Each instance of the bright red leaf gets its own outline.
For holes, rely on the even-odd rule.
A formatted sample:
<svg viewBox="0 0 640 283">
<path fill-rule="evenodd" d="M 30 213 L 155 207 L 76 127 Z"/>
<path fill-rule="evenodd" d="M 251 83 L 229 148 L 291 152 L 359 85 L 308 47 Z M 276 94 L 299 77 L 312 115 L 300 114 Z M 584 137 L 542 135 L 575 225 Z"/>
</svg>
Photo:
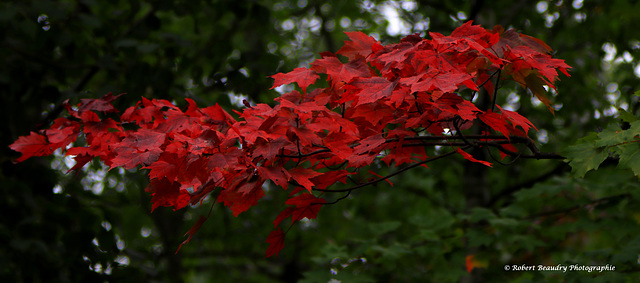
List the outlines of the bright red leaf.
<svg viewBox="0 0 640 283">
<path fill-rule="evenodd" d="M 310 70 L 306 68 L 297 68 L 287 74 L 279 73 L 270 77 L 275 79 L 274 84 L 271 89 L 275 88 L 282 85 L 291 83 L 296 82 L 305 94 L 308 86 L 314 83 L 319 77 L 315 72 Z"/>
<path fill-rule="evenodd" d="M 354 78 L 363 77 L 372 77 L 372 72 L 363 59 L 351 61 L 343 63 L 336 57 L 325 57 L 327 58 L 317 59 L 311 65 L 311 70 L 329 75 L 332 83 L 336 84 L 340 82 L 344 82 L 346 83 L 350 81 Z"/>
<path fill-rule="evenodd" d="M 478 116 L 480 120 L 493 129 L 508 138 L 510 136 L 510 132 L 507 126 L 506 122 L 500 114 L 493 112 L 489 111 L 489 112 L 479 114 Z"/>
<path fill-rule="evenodd" d="M 464 73 L 439 73 L 434 71 L 426 74 L 416 83 L 411 83 L 411 91 L 413 92 L 424 91 L 429 92 L 434 90 L 438 90 L 444 92 L 452 92 L 458 88 L 456 87 L 463 84 L 472 89 L 477 90 L 477 88 L 473 82 L 471 81 L 472 77 L 471 75 Z"/>
<path fill-rule="evenodd" d="M 317 215 L 322 204 L 326 203 L 326 199 L 316 197 L 310 193 L 303 193 L 286 201 L 284 204 L 295 205 L 295 210 L 292 211 L 292 222 L 301 220 L 305 218 L 310 219 L 316 219 Z"/>
<path fill-rule="evenodd" d="M 22 153 L 22 156 L 16 159 L 15 162 L 21 162 L 33 156 L 46 156 L 52 154 L 55 149 L 47 140 L 45 136 L 38 134 L 32 131 L 29 136 L 22 136 L 17 139 L 14 143 L 10 145 L 10 148 L 14 150 Z"/>
<path fill-rule="evenodd" d="M 314 184 L 310 179 L 318 176 L 322 174 L 320 173 L 310 169 L 298 167 L 297 167 L 288 171 L 288 172 L 291 176 L 291 178 L 310 192 L 312 191 L 312 186 L 313 188 Z"/>
<path fill-rule="evenodd" d="M 374 51 L 381 49 L 383 47 L 374 38 L 363 33 L 358 31 L 354 32 L 344 32 L 352 41 L 345 41 L 345 45 L 336 53 L 345 56 L 352 60 L 360 58 L 365 58 L 371 54 Z"/>
<path fill-rule="evenodd" d="M 528 119 L 521 115 L 516 112 L 502 109 L 499 105 L 498 107 L 501 112 L 502 116 L 507 118 L 514 126 L 519 126 L 524 130 L 525 134 L 529 132 L 527 131 L 532 127 L 537 130 L 537 129 Z"/>
<path fill-rule="evenodd" d="M 459 148 L 456 148 L 456 151 L 466 159 L 470 161 L 482 164 L 489 167 L 492 167 L 492 164 L 489 162 L 481 160 L 479 160 L 475 158 L 470 154 Z"/>
<path fill-rule="evenodd" d="M 348 85 L 356 87 L 359 91 L 358 100 L 358 104 L 363 104 L 375 102 L 381 99 L 390 97 L 394 89 L 398 82 L 391 82 L 384 78 L 380 77 L 372 77 L 370 78 L 357 78 L 351 81 Z"/>
</svg>

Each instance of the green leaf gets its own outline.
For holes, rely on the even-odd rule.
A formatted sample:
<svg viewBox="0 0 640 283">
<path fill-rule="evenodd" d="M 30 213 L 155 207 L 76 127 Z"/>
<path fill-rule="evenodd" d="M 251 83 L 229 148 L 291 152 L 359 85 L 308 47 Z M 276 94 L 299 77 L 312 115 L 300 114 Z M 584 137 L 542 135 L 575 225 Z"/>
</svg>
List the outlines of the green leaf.
<svg viewBox="0 0 640 283">
<path fill-rule="evenodd" d="M 485 246 L 489 246 L 493 241 L 495 237 L 491 234 L 481 230 L 477 230 L 473 229 L 475 230 L 469 230 L 467 233 L 467 238 L 469 242 L 468 242 L 471 247 Z"/>
<path fill-rule="evenodd" d="M 397 221 L 388 221 L 390 222 L 375 223 L 371 223 L 369 226 L 372 231 L 375 235 L 382 235 L 388 232 L 393 231 L 397 229 L 401 226 L 401 222 Z"/>
<path fill-rule="evenodd" d="M 622 130 L 618 125 L 611 125 L 598 134 L 598 139 L 594 144 L 599 147 L 604 146 L 616 146 L 629 141 L 634 140 L 634 137 L 640 133 L 640 121 L 630 123 L 630 128 L 626 130 Z"/>
<path fill-rule="evenodd" d="M 308 283 L 327 282 L 331 280 L 332 280 L 332 275 L 328 270 L 324 269 L 320 270 L 321 269 L 315 269 L 317 270 L 308 271 L 303 273 L 303 279 L 301 279 L 297 282 L 304 283 Z"/>
<path fill-rule="evenodd" d="M 339 258 L 344 259 L 348 259 L 349 255 L 345 246 L 338 245 L 331 243 L 327 243 L 323 248 L 319 256 L 312 257 L 312 261 L 318 264 L 325 264 L 332 261 L 334 259 Z"/>
<path fill-rule="evenodd" d="M 522 206 L 518 205 L 511 205 L 509 206 L 504 208 L 500 210 L 500 215 L 503 217 L 510 217 L 514 218 L 523 217 L 526 215 L 526 211 Z"/>
<path fill-rule="evenodd" d="M 516 219 L 508 218 L 497 218 L 489 221 L 492 226 L 503 227 L 514 227 L 518 225 L 519 223 Z"/>
<path fill-rule="evenodd" d="M 449 211 L 441 208 L 435 208 L 426 212 L 428 213 L 422 214 L 412 215 L 409 219 L 409 223 L 415 225 L 419 227 L 424 227 L 430 229 L 434 231 L 439 232 L 443 230 L 450 231 L 451 227 L 456 221 Z"/>
<path fill-rule="evenodd" d="M 569 154 L 567 155 L 571 161 L 569 163 L 572 167 L 572 173 L 582 178 L 588 171 L 592 170 L 596 170 L 602 162 L 606 159 L 608 155 L 604 148 L 599 147 L 595 147 L 589 144 L 582 144 L 570 147 L 569 148 Z"/>
<path fill-rule="evenodd" d="M 410 252 L 410 250 L 407 245 L 400 243 L 395 242 L 397 243 L 394 243 L 389 246 L 375 245 L 371 247 L 371 251 L 379 252 L 381 257 L 382 257 L 382 260 L 387 260 L 399 258 L 401 256 Z"/>
<path fill-rule="evenodd" d="M 638 119 L 636 116 L 629 112 L 621 108 L 618 108 L 618 112 L 620 113 L 619 118 L 626 122 L 631 123 L 637 121 Z"/>
<path fill-rule="evenodd" d="M 640 143 L 636 142 L 633 142 L 619 146 L 614 151 L 620 155 L 620 159 L 617 168 L 630 168 L 637 177 L 640 172 Z"/>
<path fill-rule="evenodd" d="M 629 129 L 623 130 L 617 125 L 612 125 L 608 127 L 600 133 L 598 135 L 598 139 L 595 143 L 595 146 L 602 147 L 609 147 L 615 154 L 619 155 L 620 159 L 618 166 L 620 168 L 630 168 L 636 176 L 640 171 L 640 146 L 638 143 L 639 139 L 637 137 L 640 133 L 640 120 L 637 120 L 630 123 Z M 635 118 L 636 117 L 628 113 L 630 116 Z"/>
<path fill-rule="evenodd" d="M 545 244 L 544 242 L 536 238 L 535 236 L 531 235 L 514 235 L 508 238 L 507 237 L 507 242 L 511 244 L 515 244 L 529 251 L 534 251 L 538 247 L 544 246 Z"/>
<path fill-rule="evenodd" d="M 356 283 L 363 282 L 376 282 L 376 280 L 372 277 L 368 275 L 359 273 L 357 274 L 352 273 L 354 272 L 345 272 L 343 271 L 334 276 L 333 279 L 336 279 L 338 283 L 339 282 L 352 282 Z"/>
<path fill-rule="evenodd" d="M 418 238 L 421 240 L 426 241 L 438 241 L 441 239 L 440 238 L 433 230 L 429 229 L 420 229 Z"/>
<path fill-rule="evenodd" d="M 567 157 L 566 161 L 572 168 L 572 173 L 576 176 L 582 178 L 588 171 L 597 169 L 602 162 L 607 158 L 608 154 L 604 147 L 596 146 L 597 135 L 594 133 L 590 133 L 589 135 L 579 140 L 578 143 L 568 147 L 560 153 Z"/>
<path fill-rule="evenodd" d="M 469 220 L 472 222 L 478 222 L 484 220 L 488 220 L 496 218 L 496 215 L 490 210 L 485 208 L 475 207 L 477 208 L 473 208 L 469 216 Z"/>
</svg>

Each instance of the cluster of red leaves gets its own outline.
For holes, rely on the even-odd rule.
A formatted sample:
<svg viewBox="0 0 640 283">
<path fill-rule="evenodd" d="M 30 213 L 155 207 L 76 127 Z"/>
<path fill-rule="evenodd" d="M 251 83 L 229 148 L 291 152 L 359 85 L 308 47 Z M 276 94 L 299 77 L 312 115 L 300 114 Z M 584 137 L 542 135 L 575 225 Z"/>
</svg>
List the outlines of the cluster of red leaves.
<svg viewBox="0 0 640 283">
<path fill-rule="evenodd" d="M 32 156 L 49 155 L 58 148 L 66 148 L 83 132 L 87 145 L 66 149 L 66 155 L 74 155 L 77 163 L 71 170 L 78 169 L 96 157 L 110 167 L 149 169 L 150 183 L 146 189 L 152 196 L 152 207 L 166 206 L 178 209 L 201 201 L 216 189 L 222 189 L 214 196 L 237 216 L 256 204 L 264 195 L 263 186 L 267 180 L 284 189 L 291 188 L 286 208 L 273 222 L 275 229 L 268 237 L 267 256 L 277 255 L 284 245 L 285 232 L 278 226 L 290 216 L 292 225 L 300 219 L 314 219 L 325 200 L 312 192 L 326 192 L 328 187 L 338 182 L 346 183 L 349 175 L 379 159 L 388 165 L 416 164 L 429 158 L 419 138 L 426 136 L 446 137 L 445 129 L 465 130 L 475 124 L 503 135 L 525 137 L 532 124 L 520 114 L 499 108 L 499 112 L 481 109 L 459 93 L 467 88 L 473 97 L 482 86 L 492 95 L 495 88 L 492 78 L 511 79 L 530 89 L 549 107 L 549 101 L 544 95 L 543 84 L 552 87 L 559 70 L 567 75 L 568 64 L 549 55 L 550 48 L 540 40 L 498 27 L 490 31 L 467 22 L 448 36 L 430 32 L 431 40 L 410 34 L 397 44 L 384 45 L 360 32 L 346 32 L 350 40 L 335 54 L 326 52 L 308 67 L 274 75 L 274 88 L 285 84 L 296 83 L 300 89 L 281 95 L 274 107 L 262 103 L 242 110 L 237 121 L 218 105 L 200 109 L 190 98 L 185 112 L 166 100 L 142 100 L 119 115 L 119 121 L 112 119 L 117 111 L 110 103 L 119 96 L 107 95 L 100 99 L 84 99 L 76 106 L 66 105 L 71 117 L 57 119 L 50 128 L 18 139 L 11 148 L 24 154 L 16 161 L 22 161 Z M 488 161 L 477 160 L 456 145 L 450 147 L 469 161 L 491 165 Z M 205 220 L 203 216 L 188 233 L 190 238 Z M 308 88 L 320 80 L 326 80 L 326 87 Z"/>
</svg>

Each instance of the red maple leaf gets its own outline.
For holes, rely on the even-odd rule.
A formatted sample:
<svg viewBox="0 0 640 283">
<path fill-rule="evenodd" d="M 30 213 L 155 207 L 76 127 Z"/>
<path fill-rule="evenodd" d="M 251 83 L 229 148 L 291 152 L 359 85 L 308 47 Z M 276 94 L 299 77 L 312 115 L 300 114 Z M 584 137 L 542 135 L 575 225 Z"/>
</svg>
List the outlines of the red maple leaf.
<svg viewBox="0 0 640 283">
<path fill-rule="evenodd" d="M 411 83 L 411 81 L 406 81 L 411 84 L 411 92 L 425 91 L 430 92 L 428 91 L 439 90 L 443 92 L 452 92 L 458 88 L 456 87 L 462 84 L 472 89 L 477 90 L 477 88 L 471 79 L 474 78 L 470 75 L 465 73 L 440 73 L 436 71 L 433 71 L 419 77 L 421 80 L 416 83 Z"/>
<path fill-rule="evenodd" d="M 267 238 L 266 242 L 270 244 L 266 251 L 265 255 L 266 257 L 277 256 L 284 246 L 284 239 L 285 235 L 282 230 L 283 229 L 278 228 L 277 229 L 272 231 Z"/>
<path fill-rule="evenodd" d="M 374 59 L 379 60 L 387 64 L 397 63 L 401 63 L 407 59 L 409 55 L 415 52 L 416 47 L 415 43 L 407 42 L 403 42 L 401 43 L 392 45 L 386 47 L 383 52 L 375 53 L 376 55 Z M 393 66 L 398 66 L 397 64 Z"/>
<path fill-rule="evenodd" d="M 22 136 L 18 138 L 15 142 L 10 145 L 10 148 L 18 152 L 22 153 L 21 157 L 17 158 L 14 162 L 21 162 L 33 156 L 46 156 L 52 154 L 55 149 L 51 145 L 47 140 L 45 136 L 34 132 L 31 132 L 29 136 Z"/>
<path fill-rule="evenodd" d="M 483 112 L 477 108 L 473 103 L 467 100 L 463 100 L 459 103 L 455 105 L 458 110 L 458 114 L 462 119 L 470 121 L 475 119 L 479 113 Z"/>
<path fill-rule="evenodd" d="M 382 77 L 372 77 L 370 78 L 356 78 L 351 81 L 348 85 L 355 87 L 360 95 L 358 95 L 358 104 L 362 104 L 371 103 L 375 102 L 381 99 L 390 97 L 394 89 L 397 84 L 397 81 L 391 82 L 386 79 Z"/>
<path fill-rule="evenodd" d="M 250 191 L 246 192 L 242 192 L 235 190 L 227 189 L 223 190 L 217 200 L 223 202 L 225 206 L 229 207 L 231 209 L 234 216 L 237 216 L 241 213 L 247 211 L 251 207 L 257 204 L 258 200 L 265 196 L 264 192 L 260 186 L 252 186 Z"/>
<path fill-rule="evenodd" d="M 295 207 L 288 207 L 280 213 L 273 222 L 275 228 L 285 219 L 292 215 L 293 213 L 296 209 Z"/>
<path fill-rule="evenodd" d="M 532 127 L 537 130 L 537 129 L 528 119 L 521 115 L 516 112 L 502 109 L 500 106 L 496 106 L 500 109 L 502 116 L 509 120 L 514 126 L 520 126 L 524 130 L 525 134 L 529 132 L 527 131 Z"/>
<path fill-rule="evenodd" d="M 311 178 L 311 181 L 315 184 L 316 188 L 322 190 L 338 182 L 346 183 L 346 177 L 355 173 L 344 170 L 333 170 L 323 173 L 321 175 Z"/>
<path fill-rule="evenodd" d="M 382 49 L 382 46 L 374 38 L 363 33 L 358 31 L 354 32 L 344 32 L 352 41 L 345 41 L 345 45 L 337 52 L 337 54 L 345 56 L 352 60 L 360 58 L 365 58 L 371 54 L 374 51 Z"/>
<path fill-rule="evenodd" d="M 283 168 L 279 166 L 269 167 L 265 166 L 261 166 L 257 168 L 259 173 L 264 179 L 270 179 L 275 184 L 279 186 L 284 189 L 287 189 L 288 185 L 288 181 L 290 177 L 287 171 Z"/>
<path fill-rule="evenodd" d="M 310 219 L 315 219 L 322 205 L 320 205 L 327 202 L 324 199 L 313 196 L 308 196 L 309 194 L 302 194 L 302 195 L 288 200 L 285 204 L 295 204 L 296 206 L 295 210 L 292 213 L 292 222 L 301 220 L 305 218 Z"/>
<path fill-rule="evenodd" d="M 170 207 L 174 207 L 174 210 L 180 209 L 189 204 L 190 197 L 188 192 L 180 189 L 180 183 L 171 181 L 165 178 L 160 179 L 155 179 L 150 182 L 145 191 L 152 195 L 151 204 L 152 202 L 152 211 L 161 206 Z"/>
<path fill-rule="evenodd" d="M 478 116 L 482 122 L 489 126 L 496 131 L 500 132 L 502 134 L 506 137 L 509 138 L 510 132 L 509 128 L 507 126 L 506 122 L 500 114 L 493 112 L 489 110 L 488 112 L 484 113 L 478 114 Z"/>
<path fill-rule="evenodd" d="M 378 150 L 379 147 L 386 142 L 386 139 L 381 135 L 383 134 L 375 134 L 377 135 L 373 135 L 361 140 L 359 145 L 355 147 L 354 146 L 354 150 L 353 154 L 355 155 L 359 155 L 372 152 L 377 154 Z"/>
<path fill-rule="evenodd" d="M 509 29 L 505 31 L 503 27 L 497 25 L 494 29 L 495 33 L 499 35 L 499 41 L 492 48 L 497 51 L 499 55 L 502 55 L 502 50 L 503 50 L 523 45 L 533 49 L 539 53 L 544 54 L 549 54 L 553 52 L 553 49 L 541 40 L 518 32 L 514 29 Z"/>
<path fill-rule="evenodd" d="M 492 164 L 489 162 L 481 160 L 479 160 L 475 158 L 470 154 L 466 152 L 459 148 L 456 148 L 456 151 L 466 159 L 470 161 L 482 164 L 489 167 L 492 167 Z"/>
<path fill-rule="evenodd" d="M 521 58 L 527 63 L 534 69 L 541 73 L 547 80 L 550 86 L 554 86 L 552 84 L 558 76 L 557 70 L 559 70 L 569 77 L 570 76 L 566 69 L 572 68 L 564 62 L 564 60 L 552 58 L 549 54 L 542 54 L 526 46 L 522 45 L 521 46 L 517 46 L 511 49 L 512 54 L 517 58 Z"/>
<path fill-rule="evenodd" d="M 312 186 L 313 188 L 314 184 L 310 179 L 311 179 L 320 175 L 322 174 L 311 169 L 299 167 L 295 167 L 287 172 L 291 175 L 291 178 L 297 182 L 300 185 L 306 189 L 310 192 L 312 191 Z"/>
<path fill-rule="evenodd" d="M 121 166 L 126 169 L 132 169 L 139 165 L 150 165 L 158 159 L 163 150 L 158 147 L 154 147 L 150 144 L 140 143 L 141 148 L 137 148 L 132 146 L 138 144 L 138 140 L 135 137 L 126 142 L 123 142 L 114 147 L 116 153 L 115 157 L 111 160 L 112 164 L 109 166 L 113 168 Z"/>
<path fill-rule="evenodd" d="M 78 107 L 77 113 L 80 114 L 87 111 L 113 112 L 117 112 L 116 108 L 110 103 L 112 102 L 125 93 L 114 96 L 111 92 L 98 99 L 81 99 L 81 102 Z M 65 106 L 67 106 L 68 111 L 69 109 L 68 102 L 65 102 Z M 77 111 L 71 110 L 70 113 L 73 113 Z"/>
<path fill-rule="evenodd" d="M 142 168 L 145 169 L 150 169 L 149 176 L 150 179 L 160 179 L 164 177 L 170 180 L 175 180 L 176 178 L 177 172 L 175 163 L 162 160 L 157 160 L 149 165 Z"/>
<path fill-rule="evenodd" d="M 254 146 L 253 156 L 257 158 L 261 156 L 266 159 L 270 160 L 276 157 L 285 146 L 286 146 L 292 143 L 284 137 L 280 137 L 276 139 L 269 141 L 263 138 L 258 138 Z"/>
<path fill-rule="evenodd" d="M 63 118 L 57 118 L 54 122 L 49 129 L 45 130 L 45 133 L 49 142 L 55 147 L 59 148 L 61 147 L 65 147 L 76 140 L 77 136 L 80 131 L 80 123 Z"/>
<path fill-rule="evenodd" d="M 311 70 L 329 75 L 332 82 L 334 85 L 338 82 L 348 82 L 357 77 L 372 77 L 372 72 L 363 59 L 351 61 L 343 63 L 336 57 L 325 57 L 327 58 L 317 59 L 311 65 Z"/>
<path fill-rule="evenodd" d="M 426 152 L 424 147 L 402 147 L 400 143 L 395 149 L 394 147 L 393 153 L 386 156 L 381 160 L 389 165 L 394 162 L 396 167 L 397 166 L 407 163 L 412 163 L 416 161 L 421 161 L 427 158 Z"/>
<path fill-rule="evenodd" d="M 69 172 L 81 169 L 85 165 L 89 162 L 93 160 L 94 156 L 93 155 L 81 154 L 82 155 L 77 155 L 73 158 L 76 162 L 76 164 L 65 173 L 69 173 Z"/>
<path fill-rule="evenodd" d="M 300 141 L 302 146 L 311 146 L 314 144 L 322 144 L 322 138 L 318 136 L 315 132 L 307 128 L 295 127 L 291 127 L 287 129 L 287 136 L 290 141 Z"/>
<path fill-rule="evenodd" d="M 71 121 L 65 118 L 57 118 L 49 129 L 41 131 L 41 133 L 31 132 L 29 136 L 22 136 L 9 146 L 13 150 L 22 153 L 22 155 L 14 161 L 17 162 L 21 162 L 33 156 L 44 156 L 51 155 L 56 149 L 65 147 L 76 140 L 77 137 L 80 130 L 80 124 L 77 122 Z"/>
<path fill-rule="evenodd" d="M 312 205 L 315 204 L 319 204 L 327 202 L 324 199 L 316 197 L 316 196 L 310 193 L 303 193 L 299 195 L 291 198 L 286 201 L 285 204 L 293 205 L 297 208 L 307 207 Z"/>
<path fill-rule="evenodd" d="M 386 125 L 385 121 L 386 122 L 396 114 L 393 108 L 388 107 L 386 104 L 380 103 L 369 103 L 371 104 L 358 105 L 348 117 L 354 119 L 363 118 L 374 126 L 382 125 Z M 359 122 L 360 124 L 364 122 Z"/>
<path fill-rule="evenodd" d="M 345 159 L 351 156 L 354 150 L 349 146 L 353 141 L 359 140 L 355 136 L 340 132 L 335 132 L 325 137 L 324 142 L 325 146 L 333 152 L 338 158 Z"/>
<path fill-rule="evenodd" d="M 189 235 L 187 239 L 181 243 L 176 251 L 176 255 L 178 253 L 182 246 L 190 242 L 190 241 L 195 233 L 200 229 L 202 225 L 208 218 L 201 215 L 199 215 L 199 219 L 198 220 L 184 235 L 184 236 Z"/>
<path fill-rule="evenodd" d="M 282 85 L 291 83 L 296 82 L 305 94 L 308 86 L 314 83 L 319 77 L 315 72 L 306 68 L 297 68 L 292 71 L 286 74 L 280 73 L 270 76 L 275 79 L 275 81 L 271 89 L 275 88 Z"/>
<path fill-rule="evenodd" d="M 142 128 L 137 131 L 131 133 L 123 140 L 119 146 L 131 148 L 134 148 L 138 150 L 143 151 L 149 150 L 154 151 L 159 149 L 161 145 L 165 143 L 166 133 L 161 132 Z"/>
<path fill-rule="evenodd" d="M 282 214 L 278 217 L 274 223 L 278 223 L 290 215 L 292 216 L 292 223 L 301 220 L 305 218 L 310 219 L 314 219 L 316 218 L 321 206 L 327 201 L 322 198 L 319 198 L 310 193 L 303 193 L 299 195 L 291 198 L 284 203 L 290 205 L 295 205 L 295 209 Z"/>
</svg>

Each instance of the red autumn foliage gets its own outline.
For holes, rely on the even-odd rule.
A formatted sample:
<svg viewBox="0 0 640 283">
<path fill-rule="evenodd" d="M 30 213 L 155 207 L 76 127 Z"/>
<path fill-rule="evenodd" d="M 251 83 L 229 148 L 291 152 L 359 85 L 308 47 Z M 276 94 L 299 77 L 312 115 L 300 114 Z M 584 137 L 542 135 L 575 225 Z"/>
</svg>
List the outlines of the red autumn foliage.
<svg viewBox="0 0 640 283">
<path fill-rule="evenodd" d="M 490 162 L 474 158 L 466 149 L 481 146 L 498 148 L 504 157 L 519 151 L 513 144 L 528 141 L 527 132 L 534 125 L 520 114 L 492 106 L 483 110 L 471 101 L 484 87 L 492 97 L 503 80 L 512 80 L 529 89 L 552 111 L 551 105 L 544 92 L 544 84 L 552 88 L 559 70 L 568 76 L 569 67 L 563 60 L 551 58 L 549 47 L 540 40 L 498 27 L 489 31 L 468 21 L 449 36 L 430 32 L 430 40 L 411 34 L 396 44 L 381 45 L 377 40 L 360 32 L 348 32 L 349 41 L 335 54 L 326 52 L 308 67 L 274 75 L 274 88 L 286 84 L 296 83 L 299 88 L 279 97 L 275 106 L 260 104 L 239 111 L 237 120 L 218 105 L 202 108 L 187 98 L 188 108 L 183 110 L 167 101 L 145 98 L 119 115 L 111 103 L 119 96 L 107 95 L 99 99 L 83 99 L 74 108 L 65 102 L 70 117 L 56 119 L 49 129 L 18 138 L 10 147 L 23 154 L 15 161 L 20 162 L 30 157 L 50 155 L 58 148 L 65 149 L 83 132 L 87 144 L 66 149 L 66 154 L 75 156 L 77 170 L 95 157 L 112 168 L 116 167 L 149 169 L 150 183 L 146 190 L 152 195 L 152 209 L 163 206 L 179 209 L 199 202 L 216 190 L 214 198 L 231 209 L 235 216 L 251 208 L 265 195 L 263 188 L 266 181 L 285 190 L 292 189 L 285 204 L 289 205 L 274 221 L 275 230 L 268 236 L 267 256 L 277 255 L 284 246 L 285 233 L 279 226 L 284 219 L 291 217 L 291 225 L 305 218 L 315 218 L 330 192 L 346 192 L 387 179 L 397 173 L 382 177 L 372 171 L 372 178 L 346 189 L 330 189 L 337 182 L 347 183 L 349 175 L 379 160 L 390 166 L 409 164 L 404 169 L 424 166 L 428 162 L 457 153 L 467 160 L 491 166 Z M 187 243 L 207 218 L 202 217 L 188 232 Z M 462 132 L 472 127 L 482 127 L 484 135 L 466 135 Z M 430 157 L 425 148 L 433 145 L 443 146 Z M 328 82 L 326 89 L 314 85 L 321 77 Z"/>
</svg>

